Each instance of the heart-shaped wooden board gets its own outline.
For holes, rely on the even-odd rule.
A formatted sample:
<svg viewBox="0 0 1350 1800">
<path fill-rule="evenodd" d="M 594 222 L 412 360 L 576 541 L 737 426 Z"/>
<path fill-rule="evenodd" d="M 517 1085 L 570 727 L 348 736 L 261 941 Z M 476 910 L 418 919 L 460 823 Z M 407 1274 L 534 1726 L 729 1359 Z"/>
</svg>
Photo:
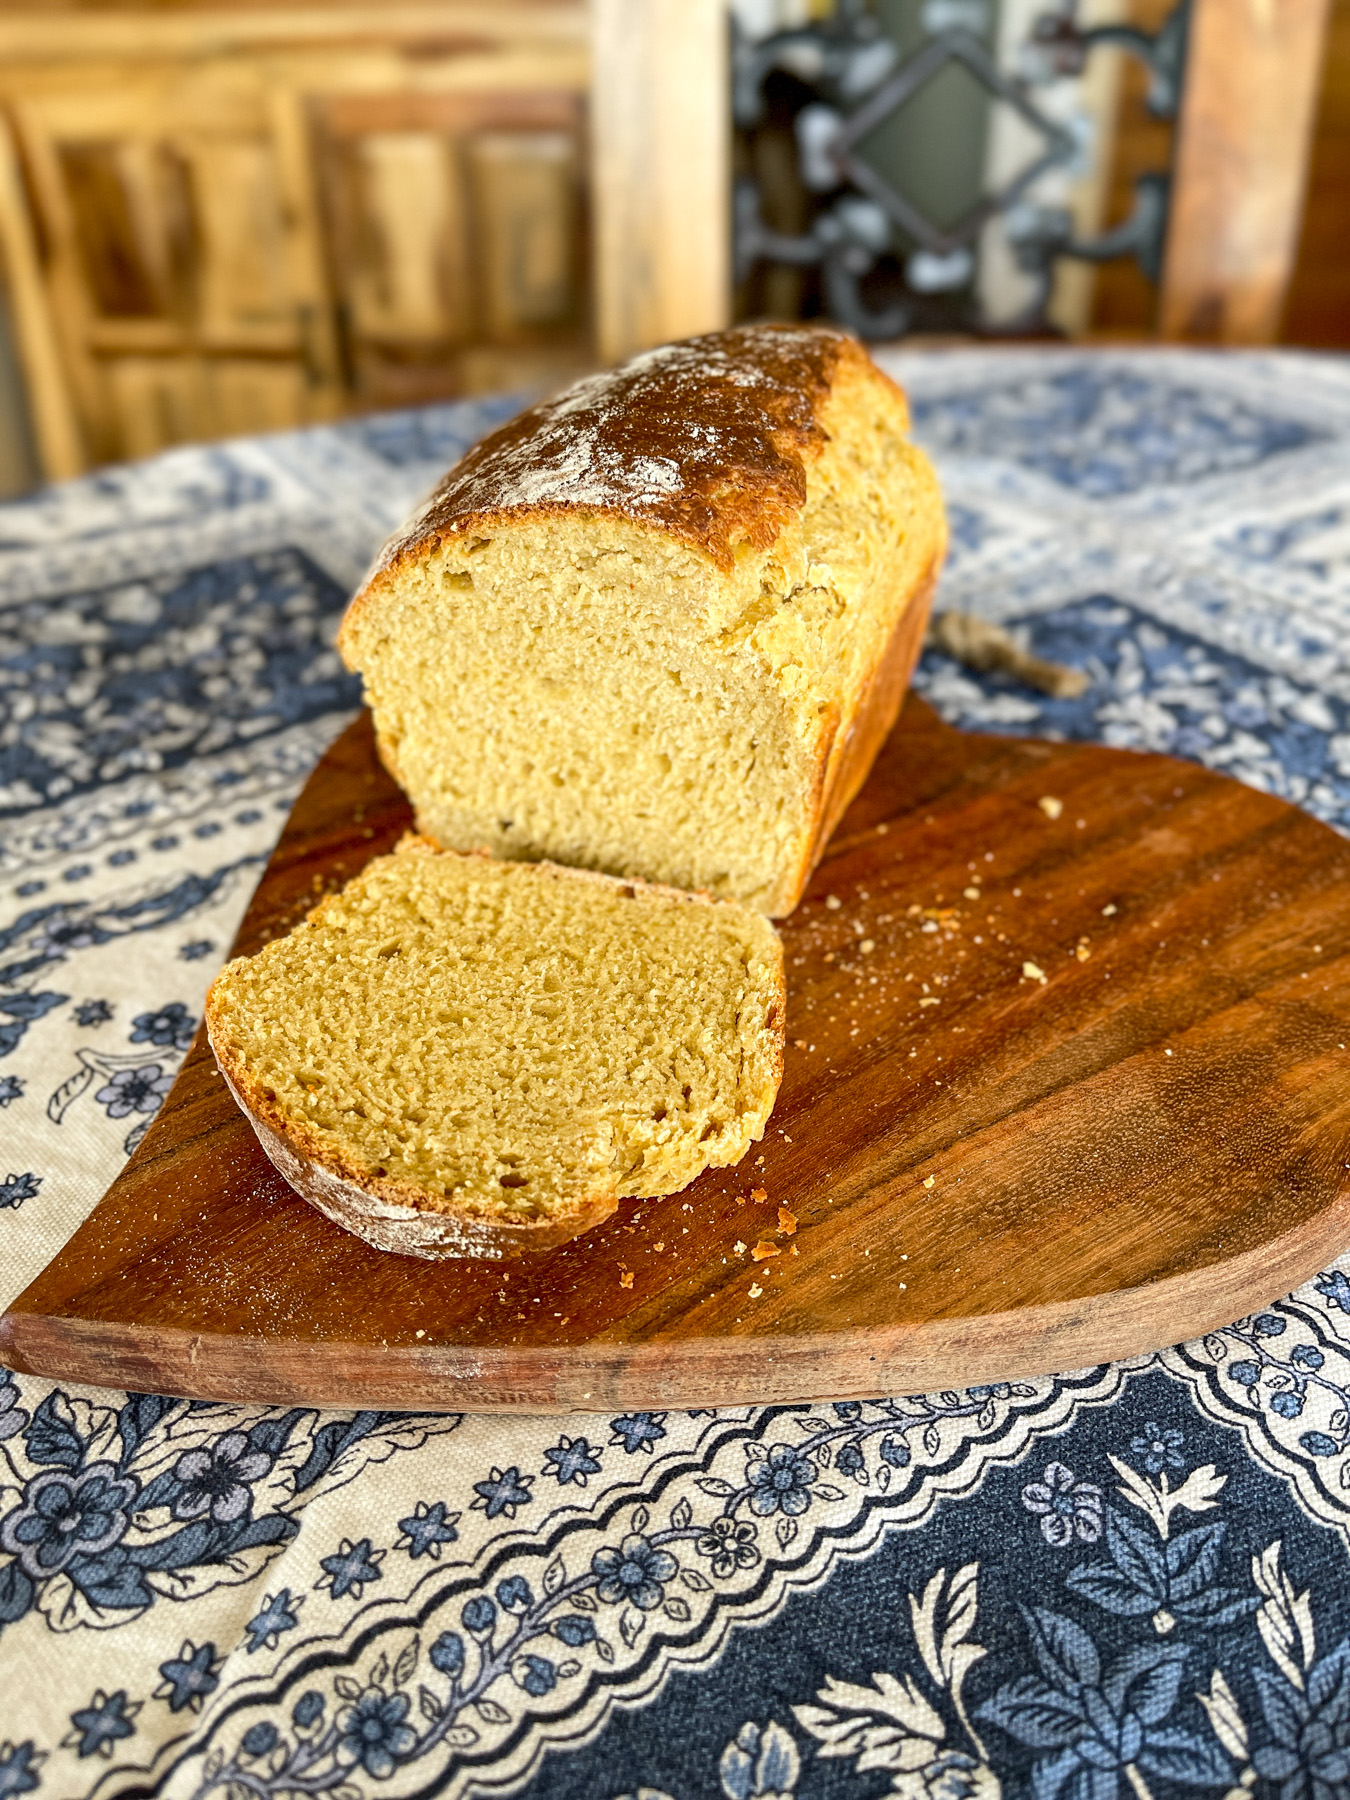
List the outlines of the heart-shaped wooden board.
<svg viewBox="0 0 1350 1800">
<path fill-rule="evenodd" d="M 0 1358 L 16 1369 L 80 1381 L 215 1399 L 486 1411 L 684 1407 L 868 1396 L 990 1382 L 1115 1358 L 1195 1335 L 1279 1297 L 1350 1243 L 1350 844 L 1294 807 L 1189 763 L 1112 749 L 956 733 L 913 695 L 796 912 L 782 925 L 789 981 L 788 1049 L 782 1090 L 765 1140 L 735 1169 L 707 1173 L 681 1195 L 630 1204 L 580 1240 L 514 1263 L 421 1261 L 371 1250 L 296 1197 L 263 1155 L 199 1036 L 155 1125 L 88 1221 L 0 1320 Z M 394 842 L 411 821 L 406 801 L 379 765 L 364 715 L 333 745 L 303 791 L 241 928 L 235 953 L 251 953 Z"/>
</svg>

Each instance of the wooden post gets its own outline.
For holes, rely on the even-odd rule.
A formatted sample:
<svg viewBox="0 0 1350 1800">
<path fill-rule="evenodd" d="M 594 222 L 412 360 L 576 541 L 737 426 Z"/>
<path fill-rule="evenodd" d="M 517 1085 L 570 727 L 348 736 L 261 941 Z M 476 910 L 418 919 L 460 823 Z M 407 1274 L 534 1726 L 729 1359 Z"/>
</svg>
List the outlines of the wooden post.
<svg viewBox="0 0 1350 1800">
<path fill-rule="evenodd" d="M 592 0 L 592 130 L 596 333 L 599 356 L 607 363 L 670 339 L 719 328 L 728 323 L 730 303 L 730 105 L 727 14 L 724 0 Z"/>
<path fill-rule="evenodd" d="M 49 482 L 77 475 L 86 468 L 86 456 L 53 325 L 16 150 L 7 124 L 0 118 L 0 253 L 4 260 L 11 301 L 12 316 L 36 446 L 43 475 Z"/>
<path fill-rule="evenodd" d="M 1298 245 L 1328 0 L 1194 0 L 1183 102 L 1174 164 L 1171 208 L 1159 311 L 1161 337 L 1238 344 L 1267 344 L 1275 339 Z"/>
</svg>

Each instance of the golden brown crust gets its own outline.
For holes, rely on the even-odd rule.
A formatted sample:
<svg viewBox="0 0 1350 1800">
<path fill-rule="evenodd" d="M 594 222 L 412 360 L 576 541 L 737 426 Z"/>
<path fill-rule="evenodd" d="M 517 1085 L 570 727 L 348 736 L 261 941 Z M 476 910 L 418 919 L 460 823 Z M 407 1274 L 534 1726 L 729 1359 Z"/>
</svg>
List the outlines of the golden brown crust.
<svg viewBox="0 0 1350 1800">
<path fill-rule="evenodd" d="M 584 512 L 608 513 L 655 526 L 707 555 L 723 572 L 731 571 L 738 542 L 766 549 L 806 501 L 806 460 L 819 454 L 826 441 L 820 416 L 845 365 L 894 389 L 855 340 L 835 327 L 757 324 L 694 338 L 644 353 L 612 372 L 587 378 L 553 399 L 527 409 L 481 441 L 449 472 L 414 519 L 385 545 L 353 608 L 400 566 L 443 539 L 489 531 L 506 519 Z"/>
</svg>

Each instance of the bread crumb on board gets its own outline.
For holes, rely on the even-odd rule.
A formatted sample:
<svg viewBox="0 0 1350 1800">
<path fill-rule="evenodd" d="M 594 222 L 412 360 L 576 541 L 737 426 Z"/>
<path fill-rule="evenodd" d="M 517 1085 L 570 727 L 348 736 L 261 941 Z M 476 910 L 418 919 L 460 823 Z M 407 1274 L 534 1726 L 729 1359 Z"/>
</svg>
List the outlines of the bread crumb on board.
<svg viewBox="0 0 1350 1800">
<path fill-rule="evenodd" d="M 798 1221 L 796 1216 L 786 1208 L 779 1206 L 778 1211 L 778 1231 L 784 1235 L 790 1236 L 796 1233 Z"/>
<path fill-rule="evenodd" d="M 754 1261 L 758 1262 L 782 1254 L 780 1246 L 766 1239 L 761 1239 L 752 1249 L 751 1254 Z"/>
<path fill-rule="evenodd" d="M 624 1288 L 631 1288 L 634 1280 L 634 1273 L 629 1270 L 622 1270 L 619 1276 L 619 1285 Z"/>
<path fill-rule="evenodd" d="M 1057 820 L 1063 813 L 1063 801 L 1055 796 L 1046 795 L 1041 797 L 1037 802 L 1038 806 L 1046 816 L 1052 820 Z"/>
</svg>

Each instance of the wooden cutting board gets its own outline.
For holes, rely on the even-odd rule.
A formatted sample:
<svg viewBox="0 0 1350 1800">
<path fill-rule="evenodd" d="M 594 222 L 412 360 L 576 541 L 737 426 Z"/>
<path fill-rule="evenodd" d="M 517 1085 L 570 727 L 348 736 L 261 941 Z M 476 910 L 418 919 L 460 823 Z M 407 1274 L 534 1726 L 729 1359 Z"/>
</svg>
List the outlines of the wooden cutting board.
<svg viewBox="0 0 1350 1800">
<path fill-rule="evenodd" d="M 785 1078 L 766 1140 L 742 1162 L 662 1201 L 632 1202 L 581 1240 L 510 1264 L 427 1262 L 372 1251 L 297 1198 L 265 1159 L 198 1037 L 160 1116 L 93 1215 L 0 1320 L 0 1358 L 20 1371 L 143 1390 L 233 1400 L 484 1411 L 685 1407 L 920 1392 L 1082 1366 L 1188 1338 L 1279 1297 L 1350 1242 L 1350 844 L 1294 807 L 1188 763 L 1103 748 L 957 733 L 912 695 L 865 788 L 842 820 L 803 904 L 783 926 L 790 992 Z M 410 822 L 406 801 L 378 765 L 366 716 L 340 737 L 307 784 L 240 930 L 235 952 L 251 952 L 395 841 Z"/>
</svg>

